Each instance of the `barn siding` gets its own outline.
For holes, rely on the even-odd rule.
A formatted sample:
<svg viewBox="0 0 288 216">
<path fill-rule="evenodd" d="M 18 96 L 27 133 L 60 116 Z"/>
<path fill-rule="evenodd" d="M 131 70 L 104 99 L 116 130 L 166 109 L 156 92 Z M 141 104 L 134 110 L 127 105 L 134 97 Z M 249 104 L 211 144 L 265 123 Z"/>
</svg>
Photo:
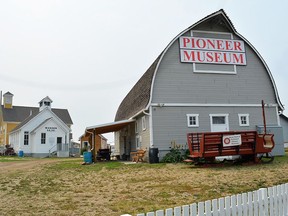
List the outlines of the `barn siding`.
<svg viewBox="0 0 288 216">
<path fill-rule="evenodd" d="M 193 73 L 193 64 L 180 62 L 179 49 L 179 44 L 177 39 L 164 56 L 157 71 L 153 88 L 152 103 L 218 103 L 227 104 L 231 103 L 246 104 L 261 104 L 261 99 L 265 99 L 265 103 L 277 103 L 273 86 L 267 71 L 258 57 L 249 46 L 245 46 L 246 51 L 247 65 L 245 66 L 236 66 L 237 74 L 215 74 Z M 219 71 L 220 64 L 216 67 Z M 223 68 L 224 72 L 227 68 Z"/>
<path fill-rule="evenodd" d="M 207 132 L 211 131 L 210 122 L 210 118 L 209 114 L 229 114 L 229 127 L 230 131 L 249 130 L 256 130 L 256 125 L 263 125 L 262 111 L 261 107 L 153 107 L 153 130 L 154 146 L 160 150 L 164 150 L 168 151 L 172 141 L 175 141 L 177 144 L 186 145 L 186 134 L 193 132 Z M 269 122 L 269 125 L 278 125 L 275 107 L 270 107 L 265 109 L 266 117 L 266 121 Z M 199 114 L 199 127 L 193 128 L 187 126 L 187 119 L 186 114 Z M 239 119 L 238 114 L 249 114 L 249 118 L 250 126 L 246 126 L 244 127 L 239 125 Z"/>
<path fill-rule="evenodd" d="M 283 136 L 284 142 L 286 145 L 287 148 L 288 146 L 288 119 L 286 117 L 280 116 L 280 119 L 281 125 L 283 128 Z"/>
<path fill-rule="evenodd" d="M 147 115 L 144 115 L 140 116 L 137 120 L 139 129 L 138 130 L 138 135 L 141 136 L 142 141 L 141 142 L 141 147 L 139 148 L 143 149 L 147 149 L 148 151 L 150 144 L 150 132 L 149 121 L 149 117 Z M 142 117 L 145 117 L 146 121 L 146 129 L 144 130 L 143 131 L 142 122 Z"/>
</svg>

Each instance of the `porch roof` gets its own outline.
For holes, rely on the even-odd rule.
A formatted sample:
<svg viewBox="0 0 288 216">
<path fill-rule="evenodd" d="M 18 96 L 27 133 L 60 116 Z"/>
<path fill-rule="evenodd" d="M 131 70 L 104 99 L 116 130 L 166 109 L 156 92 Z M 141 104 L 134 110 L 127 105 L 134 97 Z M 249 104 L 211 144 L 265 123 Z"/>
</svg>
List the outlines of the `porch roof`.
<svg viewBox="0 0 288 216">
<path fill-rule="evenodd" d="M 100 134 L 112 132 L 118 131 L 120 130 L 131 123 L 136 121 L 133 119 L 129 120 L 125 120 L 117 121 L 109 123 L 99 125 L 91 126 L 86 128 L 86 131 L 93 132 L 96 134 Z"/>
</svg>

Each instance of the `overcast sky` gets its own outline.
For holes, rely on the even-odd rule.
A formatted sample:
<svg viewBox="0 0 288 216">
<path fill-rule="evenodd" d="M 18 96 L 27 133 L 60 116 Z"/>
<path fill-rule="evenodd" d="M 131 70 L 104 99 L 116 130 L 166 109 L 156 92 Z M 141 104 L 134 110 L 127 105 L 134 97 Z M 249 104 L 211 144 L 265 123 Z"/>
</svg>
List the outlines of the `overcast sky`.
<svg viewBox="0 0 288 216">
<path fill-rule="evenodd" d="M 38 106 L 38 102 L 48 95 L 53 100 L 52 107 L 68 109 L 74 123 L 72 128 L 75 141 L 83 134 L 86 127 L 106 123 L 113 122 L 118 106 L 129 91 L 161 52 L 175 36 L 185 29 L 206 16 L 220 9 L 224 9 L 238 32 L 244 36 L 260 53 L 268 65 L 275 80 L 282 103 L 288 107 L 287 82 L 288 72 L 286 68 L 288 48 L 288 31 L 287 27 L 288 15 L 288 1 L 284 0 L 265 1 L 261 0 L 201 0 L 109 0 L 0 0 L 0 89 L 4 93 L 8 91 L 14 94 L 13 104 L 20 106 Z M 106 134 L 109 143 L 113 141 L 113 134 Z"/>
</svg>

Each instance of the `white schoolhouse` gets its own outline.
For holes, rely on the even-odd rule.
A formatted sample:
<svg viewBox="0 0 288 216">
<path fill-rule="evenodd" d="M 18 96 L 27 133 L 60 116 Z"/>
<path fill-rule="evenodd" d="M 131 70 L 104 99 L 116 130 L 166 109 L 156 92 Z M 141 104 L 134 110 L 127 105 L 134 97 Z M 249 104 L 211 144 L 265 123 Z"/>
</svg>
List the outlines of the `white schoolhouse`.
<svg viewBox="0 0 288 216">
<path fill-rule="evenodd" d="M 63 109 L 52 109 L 51 106 L 52 100 L 47 96 L 39 102 L 39 107 L 37 110 L 31 108 L 28 116 L 18 125 L 11 131 L 9 137 L 10 144 L 18 153 L 21 149 L 24 153 L 24 155 L 36 157 L 43 157 L 48 156 L 52 153 L 56 153 L 58 157 L 69 157 L 69 147 L 71 136 L 71 129 L 72 121 L 69 114 L 67 110 Z M 12 109 L 17 109 L 17 106 Z"/>
</svg>

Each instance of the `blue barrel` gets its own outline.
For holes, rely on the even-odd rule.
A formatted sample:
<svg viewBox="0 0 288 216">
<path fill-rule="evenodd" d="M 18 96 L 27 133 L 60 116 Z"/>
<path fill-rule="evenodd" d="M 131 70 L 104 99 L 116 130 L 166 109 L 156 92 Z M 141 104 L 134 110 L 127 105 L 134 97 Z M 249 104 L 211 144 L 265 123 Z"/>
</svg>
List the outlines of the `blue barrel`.
<svg viewBox="0 0 288 216">
<path fill-rule="evenodd" d="M 92 152 L 83 152 L 83 156 L 85 164 L 86 163 L 92 163 Z"/>
<path fill-rule="evenodd" d="M 24 155 L 24 154 L 23 150 L 19 150 L 18 152 L 18 156 L 21 157 L 25 156 Z"/>
</svg>

